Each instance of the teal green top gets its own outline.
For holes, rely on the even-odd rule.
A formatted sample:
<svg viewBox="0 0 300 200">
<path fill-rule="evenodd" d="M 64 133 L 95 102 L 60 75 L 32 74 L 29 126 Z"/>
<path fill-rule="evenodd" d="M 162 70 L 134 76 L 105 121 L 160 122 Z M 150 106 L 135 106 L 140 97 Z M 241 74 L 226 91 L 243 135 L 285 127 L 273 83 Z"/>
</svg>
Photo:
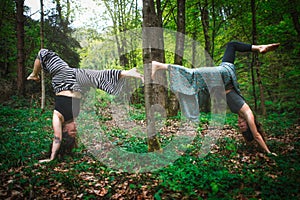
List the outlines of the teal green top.
<svg viewBox="0 0 300 200">
<path fill-rule="evenodd" d="M 215 87 L 224 87 L 224 91 L 225 90 L 232 88 L 240 95 L 240 91 L 236 76 L 235 67 L 232 63 L 222 62 L 220 66 L 214 67 L 205 67 L 189 69 L 182 66 L 176 65 L 169 65 L 168 67 L 170 82 L 170 86 L 172 91 L 181 93 L 187 95 L 194 95 L 200 92 L 206 93 Z"/>
</svg>

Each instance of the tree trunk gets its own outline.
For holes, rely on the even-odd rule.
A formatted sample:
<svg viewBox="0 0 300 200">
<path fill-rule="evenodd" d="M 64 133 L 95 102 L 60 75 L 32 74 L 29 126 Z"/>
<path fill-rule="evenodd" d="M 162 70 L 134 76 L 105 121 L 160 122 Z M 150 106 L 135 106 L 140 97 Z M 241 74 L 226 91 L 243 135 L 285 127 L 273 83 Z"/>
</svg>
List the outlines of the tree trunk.
<svg viewBox="0 0 300 200">
<path fill-rule="evenodd" d="M 155 125 L 154 110 L 154 105 L 157 104 L 163 107 L 165 106 L 165 97 L 166 99 L 165 90 L 162 86 L 154 87 L 151 83 L 151 61 L 154 60 L 162 61 L 164 57 L 164 54 L 162 54 L 163 46 L 163 33 L 161 28 L 154 28 L 162 24 L 162 20 L 157 17 L 161 15 L 160 4 L 160 0 L 157 1 L 157 14 L 155 11 L 155 5 L 153 0 L 143 0 L 143 59 L 144 65 L 145 87 L 145 104 L 147 123 L 148 145 L 148 151 L 160 151 L 161 147 L 158 139 L 156 135 Z M 161 76 L 157 78 L 161 81 Z"/>
<path fill-rule="evenodd" d="M 200 13 L 201 19 L 205 41 L 205 49 L 206 65 L 208 66 L 212 66 L 210 53 L 211 51 L 211 43 L 209 33 L 209 18 L 208 5 L 208 1 L 206 0 L 204 0 L 204 4 L 202 7 L 201 0 L 199 0 L 199 4 L 198 2 Z M 198 106 L 202 107 L 200 109 L 204 112 L 209 112 L 210 110 L 210 99 L 208 98 L 201 98 L 199 102 L 201 102 L 202 103 Z"/>
<path fill-rule="evenodd" d="M 260 67 L 258 64 L 256 70 L 257 80 L 259 85 L 260 93 L 261 109 L 261 114 L 265 116 L 266 116 L 265 100 L 264 92 L 264 88 L 261 80 L 260 71 Z"/>
<path fill-rule="evenodd" d="M 255 0 L 251 0 L 251 4 L 252 18 L 252 44 L 256 44 L 257 42 L 257 37 L 256 20 L 256 11 Z M 254 105 L 255 105 L 254 108 L 257 112 L 257 101 L 255 85 L 255 80 L 254 69 L 257 59 L 257 53 L 255 52 L 253 52 L 252 56 L 251 69 L 252 85 L 253 89 Z"/>
<path fill-rule="evenodd" d="M 211 50 L 210 54 L 212 62 L 214 58 L 214 56 L 215 42 L 216 34 L 217 30 L 216 32 L 216 21 L 217 19 L 215 11 L 215 2 L 216 1 L 212 0 L 212 15 L 213 25 L 212 29 Z"/>
<path fill-rule="evenodd" d="M 255 76 L 254 72 L 255 62 L 257 59 L 257 53 L 253 53 L 252 58 L 251 64 L 250 69 L 251 67 L 251 72 L 252 88 L 253 89 L 252 93 L 254 100 L 254 110 L 257 111 L 257 98 L 256 94 L 255 81 Z"/>
<path fill-rule="evenodd" d="M 70 16 L 72 11 L 71 10 L 71 5 L 70 0 L 67 0 L 66 2 L 67 6 L 66 21 L 67 24 L 71 23 L 70 22 Z"/>
<path fill-rule="evenodd" d="M 116 1 L 112 2 L 107 0 L 104 1 L 104 3 L 112 20 L 113 24 L 113 29 L 118 51 L 120 63 L 121 66 L 127 66 L 129 65 L 129 61 L 126 52 L 127 45 L 126 36 L 123 34 L 126 32 L 127 28 L 125 24 L 126 13 L 124 9 L 125 9 L 125 5 L 124 7 L 122 1 Z M 112 7 L 110 3 L 114 4 L 112 5 Z"/>
<path fill-rule="evenodd" d="M 199 56 L 197 50 L 197 37 L 199 32 L 198 31 L 200 22 L 199 18 L 199 14 L 198 12 L 194 12 L 193 16 L 191 17 L 195 19 L 195 22 L 192 22 L 195 24 L 192 24 L 194 28 L 193 28 L 191 33 L 192 35 L 193 42 L 192 43 L 192 68 L 196 68 L 197 65 L 198 67 L 198 63 L 196 63 L 197 61 L 197 57 Z M 196 8 L 199 8 L 198 4 L 197 6 L 196 4 Z"/>
<path fill-rule="evenodd" d="M 194 67 L 198 64 L 196 64 L 197 48 L 196 49 L 197 45 L 197 41 L 196 43 L 197 35 L 197 33 L 194 29 L 192 35 L 193 40 L 192 45 L 192 68 L 196 68 Z"/>
<path fill-rule="evenodd" d="M 296 30 L 298 34 L 298 38 L 300 39 L 300 30 L 299 15 L 297 11 L 296 6 L 297 4 L 295 0 L 289 0 L 290 10 L 289 8 L 290 12 L 293 22 L 295 29 Z"/>
<path fill-rule="evenodd" d="M 185 36 L 185 0 L 177 0 L 177 11 L 178 9 L 177 16 L 177 25 L 176 42 L 175 53 L 174 64 L 182 65 L 183 63 L 184 50 Z M 168 116 L 176 116 L 178 112 L 179 108 L 179 103 L 174 93 L 170 91 L 170 95 L 168 99 Z"/>
<path fill-rule="evenodd" d="M 118 30 L 120 34 L 118 34 L 120 37 L 120 45 L 119 49 L 120 59 L 120 65 L 124 66 L 128 66 L 129 65 L 129 61 L 127 57 L 127 54 L 125 53 L 128 45 L 127 43 L 126 36 L 125 37 L 123 33 L 125 33 L 127 30 L 125 19 L 126 17 L 126 13 L 125 8 L 126 8 L 124 1 L 119 1 L 117 5 L 115 5 L 119 8 L 117 10 L 119 11 L 117 16 L 119 25 L 117 27 L 120 29 Z"/>
<path fill-rule="evenodd" d="M 25 68 L 24 63 L 25 59 L 24 52 L 24 14 L 23 16 L 24 8 L 24 0 L 16 0 L 16 4 L 17 12 L 16 16 L 17 20 L 17 44 L 18 56 L 17 61 L 18 65 L 17 76 L 17 84 L 18 94 L 24 96 L 25 92 L 25 84 L 24 86 L 25 78 Z"/>
<path fill-rule="evenodd" d="M 44 13 L 43 0 L 40 0 L 41 12 L 41 16 L 40 33 L 41 45 L 41 49 L 44 48 Z M 41 94 L 42 92 L 41 99 L 41 107 L 42 111 L 44 110 L 45 106 L 45 83 L 44 72 L 45 71 L 41 70 Z"/>
<path fill-rule="evenodd" d="M 175 56 L 174 63 L 180 65 L 182 65 L 182 63 L 184 52 L 185 31 L 185 0 L 177 0 L 177 11 L 178 9 L 177 18 L 177 30 L 176 39 Z"/>
<path fill-rule="evenodd" d="M 209 33 L 209 16 L 208 5 L 208 1 L 206 0 L 204 0 L 204 4 L 202 7 L 201 2 L 199 3 L 201 19 L 205 41 L 205 49 L 208 54 L 206 55 L 210 57 L 206 59 L 207 65 L 207 66 L 211 66 L 210 51 L 211 53 L 211 43 Z"/>
</svg>

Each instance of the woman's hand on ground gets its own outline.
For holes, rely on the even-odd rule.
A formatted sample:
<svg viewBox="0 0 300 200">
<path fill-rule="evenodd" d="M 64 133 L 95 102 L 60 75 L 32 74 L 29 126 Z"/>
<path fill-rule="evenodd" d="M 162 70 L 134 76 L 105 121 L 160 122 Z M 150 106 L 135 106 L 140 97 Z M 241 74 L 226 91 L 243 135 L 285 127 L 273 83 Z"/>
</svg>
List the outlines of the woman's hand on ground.
<svg viewBox="0 0 300 200">
<path fill-rule="evenodd" d="M 269 155 L 267 156 L 273 156 L 277 157 L 278 155 L 275 153 L 271 152 L 267 154 Z"/>
<path fill-rule="evenodd" d="M 39 163 L 47 163 L 53 160 L 49 159 L 42 159 L 44 160 L 39 160 Z"/>
</svg>

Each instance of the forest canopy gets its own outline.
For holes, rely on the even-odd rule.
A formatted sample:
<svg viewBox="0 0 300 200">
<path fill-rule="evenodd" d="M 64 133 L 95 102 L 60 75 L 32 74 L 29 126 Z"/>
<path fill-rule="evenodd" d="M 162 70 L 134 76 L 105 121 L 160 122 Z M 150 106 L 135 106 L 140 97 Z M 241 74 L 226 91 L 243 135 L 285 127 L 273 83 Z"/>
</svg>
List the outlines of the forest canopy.
<svg viewBox="0 0 300 200">
<path fill-rule="evenodd" d="M 76 12 L 82 13 L 80 5 L 74 1 L 56 1 L 52 2 L 52 8 L 44 8 L 44 20 L 45 48 L 51 49 L 56 52 L 73 67 L 96 68 L 112 68 L 117 65 L 127 69 L 137 66 L 142 69 L 143 65 L 143 56 L 141 48 L 129 51 L 134 41 L 129 41 L 121 35 L 131 30 L 141 29 L 143 22 L 143 17 L 152 16 L 155 22 L 149 25 L 181 33 L 203 47 L 212 60 L 216 65 L 220 62 L 226 43 L 230 41 L 239 41 L 258 44 L 280 42 L 281 46 L 275 53 L 259 56 L 253 60 L 250 54 L 237 57 L 237 71 L 241 88 L 244 94 L 256 111 L 263 113 L 266 105 L 268 111 L 286 112 L 291 111 L 299 111 L 299 100 L 294 98 L 299 92 L 299 5 L 294 0 L 276 1 L 244 1 L 240 2 L 218 0 L 208 1 L 188 1 L 178 6 L 178 1 L 156 1 L 151 9 L 143 12 L 142 7 L 147 2 L 131 1 L 93 1 L 106 9 L 101 16 L 103 23 L 111 26 L 100 29 L 96 20 L 91 19 L 89 25 L 76 28 L 71 26 Z M 2 99 L 14 93 L 24 94 L 31 89 L 31 83 L 26 82 L 24 78 L 29 72 L 40 46 L 40 19 L 32 19 L 30 15 L 30 8 L 25 6 L 24 1 L 16 1 L 15 5 L 8 0 L 3 0 L 1 4 L 1 26 L 0 35 L 1 41 L 0 70 L 0 78 L 7 84 L 3 89 Z M 171 54 L 167 51 L 157 59 L 171 63 L 182 63 L 189 67 L 194 66 L 177 59 L 175 50 L 176 38 L 174 38 L 173 45 L 174 50 Z M 110 53 L 107 58 L 107 49 L 102 46 L 114 37 L 118 50 L 115 59 L 109 59 Z M 23 22 L 24 30 L 24 40 L 23 45 L 17 38 L 18 30 L 16 25 Z M 180 52 L 193 52 L 193 44 L 182 44 Z M 24 59 L 19 66 L 17 61 L 20 45 L 22 46 Z M 16 6 L 18 2 L 22 4 L 24 8 L 23 13 L 17 13 Z M 17 82 L 21 82 L 21 87 L 17 90 L 8 90 Z M 16 75 L 20 67 L 24 68 L 21 75 Z M 18 15 L 23 15 L 22 21 L 20 22 Z M 254 83 L 259 78 L 259 84 Z M 263 95 L 264 99 L 259 98 Z"/>
</svg>

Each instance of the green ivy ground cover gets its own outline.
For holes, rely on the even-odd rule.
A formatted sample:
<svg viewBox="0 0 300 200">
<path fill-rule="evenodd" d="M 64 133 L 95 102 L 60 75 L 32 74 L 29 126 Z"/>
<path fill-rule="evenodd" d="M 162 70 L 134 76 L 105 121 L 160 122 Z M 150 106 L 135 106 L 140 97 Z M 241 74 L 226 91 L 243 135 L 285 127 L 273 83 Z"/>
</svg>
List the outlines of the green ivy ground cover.
<svg viewBox="0 0 300 200">
<path fill-rule="evenodd" d="M 264 123 L 274 125 L 268 129 L 278 131 L 273 134 L 268 134 L 268 144 L 273 151 L 278 153 L 278 157 L 269 157 L 252 146 L 246 146 L 234 129 L 234 116 L 228 115 L 227 123 L 232 124 L 224 132 L 224 137 L 220 138 L 216 144 L 216 148 L 209 154 L 201 159 L 198 155 L 201 138 L 196 138 L 185 153 L 174 162 L 165 167 L 153 172 L 141 173 L 127 173 L 111 169 L 99 161 L 92 155 L 88 153 L 83 145 L 79 145 L 72 157 L 68 156 L 61 160 L 57 160 L 47 164 L 38 164 L 38 160 L 46 157 L 52 137 L 51 119 L 52 115 L 51 109 L 42 113 L 40 109 L 8 106 L 2 106 L 0 110 L 0 162 L 0 199 L 12 198 L 17 199 L 120 199 L 217 199 L 299 199 L 300 178 L 299 149 L 300 143 L 299 136 L 300 124 L 289 124 L 284 127 L 282 118 L 273 115 L 271 119 L 266 119 Z M 127 150 L 144 152 L 147 148 L 146 141 L 138 138 L 129 138 L 124 135 L 124 131 L 117 129 L 112 129 L 110 137 L 119 138 Z M 276 127 L 276 123 L 281 124 L 280 128 Z M 227 137 L 229 133 L 234 137 Z"/>
</svg>

